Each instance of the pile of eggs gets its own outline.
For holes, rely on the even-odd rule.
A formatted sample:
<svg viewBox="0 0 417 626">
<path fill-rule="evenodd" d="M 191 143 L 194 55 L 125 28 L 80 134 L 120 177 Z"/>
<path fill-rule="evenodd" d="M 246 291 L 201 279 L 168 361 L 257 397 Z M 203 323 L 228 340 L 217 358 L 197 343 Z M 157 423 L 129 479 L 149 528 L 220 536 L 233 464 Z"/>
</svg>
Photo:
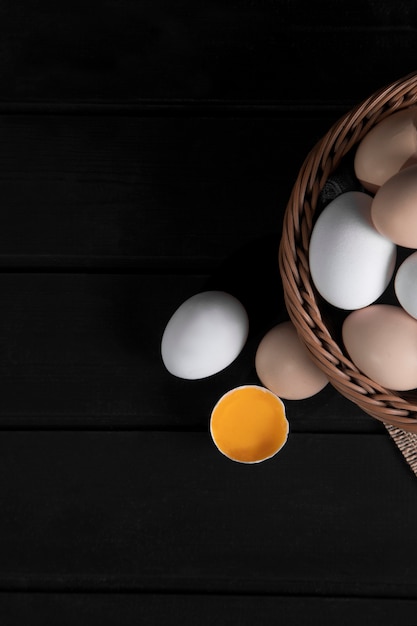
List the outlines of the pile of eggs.
<svg viewBox="0 0 417 626">
<path fill-rule="evenodd" d="M 364 375 L 388 389 L 403 391 L 417 388 L 417 106 L 388 115 L 370 130 L 358 144 L 354 157 L 354 182 L 360 189 L 344 189 L 329 201 L 317 215 L 312 231 L 309 248 L 309 260 L 312 282 L 323 300 L 343 313 L 342 336 L 344 346 L 352 361 Z M 291 321 L 284 321 L 268 330 L 257 347 L 254 365 L 261 384 L 236 387 L 223 395 L 214 405 L 210 418 L 210 434 L 218 450 L 231 460 L 243 463 L 258 463 L 274 456 L 286 443 L 289 431 L 284 400 L 298 400 L 311 397 L 323 389 L 330 381 L 312 359 Z M 189 380 L 211 377 L 228 367 L 242 351 L 248 337 L 249 318 L 241 302 L 229 293 L 214 290 L 197 293 L 181 304 L 168 321 L 161 339 L 161 356 L 166 369 L 174 376 Z M 390 284 L 394 284 L 396 303 L 385 303 L 383 297 Z M 398 251 L 407 252 L 405 260 L 399 261 Z"/>
<path fill-rule="evenodd" d="M 331 200 L 319 214 L 312 229 L 309 250 L 309 262 L 312 281 L 320 296 L 328 303 L 346 312 L 342 327 L 342 338 L 346 352 L 361 372 L 380 385 L 395 392 L 417 389 L 417 107 L 410 107 L 389 115 L 373 127 L 358 144 L 354 157 L 354 173 L 364 191 L 345 191 Z M 391 283 L 394 289 L 395 303 L 384 303 L 384 294 Z M 406 259 L 399 260 L 399 250 Z"/>
</svg>

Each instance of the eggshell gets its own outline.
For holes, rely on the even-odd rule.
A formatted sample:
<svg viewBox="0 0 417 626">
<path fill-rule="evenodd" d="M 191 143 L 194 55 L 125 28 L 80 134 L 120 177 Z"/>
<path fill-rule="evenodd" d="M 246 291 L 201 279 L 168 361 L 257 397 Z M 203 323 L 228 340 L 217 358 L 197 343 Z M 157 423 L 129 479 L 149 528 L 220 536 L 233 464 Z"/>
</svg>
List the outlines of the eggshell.
<svg viewBox="0 0 417 626">
<path fill-rule="evenodd" d="M 413 106 L 393 113 L 379 122 L 363 137 L 356 150 L 354 161 L 355 174 L 365 188 L 373 193 L 391 177 L 403 168 L 417 162 L 417 107 Z"/>
<path fill-rule="evenodd" d="M 181 304 L 168 321 L 163 334 L 161 344 L 161 353 L 163 362 L 168 371 L 175 376 L 189 380 L 204 378 L 219 372 L 232 363 L 241 351 L 246 341 L 249 328 L 249 322 L 247 313 L 240 301 L 227 292 L 211 290 L 196 294 Z"/>
<path fill-rule="evenodd" d="M 210 433 L 214 443 L 219 451 L 231 460 L 242 463 L 259 463 L 273 457 L 287 443 L 289 428 L 285 406 L 281 399 L 266 388 L 256 385 L 244 385 L 230 390 L 220 398 L 213 409 L 210 419 Z"/>
<path fill-rule="evenodd" d="M 417 248 L 417 165 L 412 165 L 394 175 L 380 187 L 373 199 L 371 209 L 371 217 L 375 227 L 380 233 L 398 245 L 409 248 Z"/>
<path fill-rule="evenodd" d="M 396 296 L 400 304 L 408 314 L 417 319 L 417 252 L 414 252 L 403 261 L 397 271 L 394 282 L 394 287 Z"/>
<path fill-rule="evenodd" d="M 312 230 L 309 248 L 309 261 L 312 280 L 317 290 L 327 302 L 341 309 L 350 310 L 361 308 L 370 304 L 380 297 L 386 288 L 394 272 L 397 252 L 395 244 L 377 231 L 372 223 L 370 215 L 372 199 L 371 195 L 358 191 L 349 191 L 340 195 L 328 204 L 319 216 Z"/>
<path fill-rule="evenodd" d="M 258 376 L 263 385 L 279 396 L 284 399 L 297 400 L 307 398 L 316 394 L 328 384 L 328 379 L 313 361 L 307 349 L 300 339 L 294 325 L 290 320 L 279 324 L 270 329 L 264 336 L 258 346 L 255 357 L 255 368 Z"/>
<path fill-rule="evenodd" d="M 398 305 L 376 304 L 365 308 L 351 312 L 345 319 L 342 326 L 342 336 L 345 347 L 352 361 L 364 374 L 377 383 L 391 390 L 403 391 L 417 388 L 417 321 Z"/>
</svg>

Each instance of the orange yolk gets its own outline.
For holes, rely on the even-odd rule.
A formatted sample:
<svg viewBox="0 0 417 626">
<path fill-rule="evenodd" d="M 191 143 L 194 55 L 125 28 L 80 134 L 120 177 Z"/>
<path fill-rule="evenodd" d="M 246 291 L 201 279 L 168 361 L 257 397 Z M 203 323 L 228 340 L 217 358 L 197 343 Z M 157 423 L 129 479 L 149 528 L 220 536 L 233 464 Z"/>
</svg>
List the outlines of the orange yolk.
<svg viewBox="0 0 417 626">
<path fill-rule="evenodd" d="M 247 463 L 256 463 L 272 457 L 286 442 L 288 435 L 288 422 L 286 418 L 284 404 L 277 396 L 265 388 L 254 385 L 248 385 L 233 389 L 225 394 L 217 403 L 212 412 L 210 426 L 211 435 L 216 445 L 221 452 L 232 460 Z"/>
</svg>

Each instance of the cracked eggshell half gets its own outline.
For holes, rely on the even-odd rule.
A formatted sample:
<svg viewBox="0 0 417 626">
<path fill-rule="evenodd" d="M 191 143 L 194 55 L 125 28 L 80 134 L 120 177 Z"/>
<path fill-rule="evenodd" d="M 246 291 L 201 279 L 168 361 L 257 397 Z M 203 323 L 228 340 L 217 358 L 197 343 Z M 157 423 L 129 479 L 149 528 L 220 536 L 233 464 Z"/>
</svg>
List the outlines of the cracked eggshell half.
<svg viewBox="0 0 417 626">
<path fill-rule="evenodd" d="M 287 442 L 289 431 L 289 423 L 287 419 L 285 406 L 281 399 L 266 388 L 256 385 L 244 385 L 230 390 L 221 397 L 213 408 L 210 419 L 210 433 L 213 441 L 218 450 L 232 461 L 249 464 L 259 463 L 274 457 Z"/>
</svg>

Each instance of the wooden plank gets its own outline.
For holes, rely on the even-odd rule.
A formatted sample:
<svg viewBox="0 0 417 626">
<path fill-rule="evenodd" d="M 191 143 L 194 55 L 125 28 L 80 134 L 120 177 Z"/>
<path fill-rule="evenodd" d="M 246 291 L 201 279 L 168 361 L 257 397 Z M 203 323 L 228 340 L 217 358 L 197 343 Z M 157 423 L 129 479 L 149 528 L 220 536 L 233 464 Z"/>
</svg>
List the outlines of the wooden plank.
<svg viewBox="0 0 417 626">
<path fill-rule="evenodd" d="M 321 1 L 314 11 L 310 11 L 303 0 L 255 3 L 245 0 L 233 5 L 217 0 L 198 2 L 184 1 L 174 6 L 166 0 L 139 2 L 101 2 L 97 7 L 47 2 L 34 6 L 8 1 L 2 3 L 0 14 L 0 35 L 2 50 L 0 69 L 2 101 L 136 101 L 146 99 L 217 99 L 274 100 L 292 102 L 355 101 L 366 96 L 376 88 L 413 70 L 417 46 L 415 34 L 416 10 L 412 0 L 406 0 L 387 9 L 384 5 L 344 0 L 336 8 L 330 0 Z M 337 71 L 329 76 L 329 62 L 337 58 Z"/>
<path fill-rule="evenodd" d="M 274 254 L 279 241 L 283 214 L 299 169 L 308 151 L 337 117 L 330 113 L 323 116 L 278 115 L 274 117 L 179 118 L 94 115 L 0 115 L 0 196 L 2 209 L 0 223 L 0 268 L 134 268 L 211 270 L 246 247 L 253 246 L 253 253 L 259 253 L 266 235 L 274 239 Z"/>
<path fill-rule="evenodd" d="M 340 598 L 282 597 L 268 596 L 197 594 L 190 595 L 184 594 L 85 594 L 81 593 L 61 594 L 52 593 L 42 594 L 18 593 L 4 594 L 0 595 L 0 607 L 3 626 L 15 626 L 23 623 L 27 626 L 39 626 L 46 623 L 53 623 L 59 614 L 59 622 L 64 626 L 91 626 L 92 622 L 107 626 L 121 623 L 125 626 L 135 626 L 139 623 L 144 626 L 176 626 L 180 624 L 200 624 L 204 626 L 211 626 L 214 622 L 220 626 L 232 623 L 242 626 L 262 625 L 281 620 L 288 626 L 298 626 L 306 621 L 324 626 L 361 624 L 366 622 L 383 626 L 395 624 L 413 624 L 417 609 L 417 601 L 410 600 Z"/>
<path fill-rule="evenodd" d="M 240 384 L 259 383 L 254 366 L 255 353 L 263 334 L 274 324 L 287 318 L 282 296 L 279 292 L 279 278 L 270 272 L 271 291 L 265 290 L 263 281 L 249 284 L 224 273 L 216 282 L 215 276 L 193 275 L 78 274 L 0 273 L 1 306 L 0 311 L 0 377 L 2 391 L 0 395 L 0 428 L 48 427 L 91 428 L 156 428 L 206 430 L 209 416 L 214 405 L 223 393 Z M 230 366 L 209 378 L 193 381 L 178 379 L 166 370 L 160 357 L 160 344 L 165 327 L 172 314 L 185 299 L 208 288 L 225 288 L 242 302 L 248 312 L 250 327 L 248 339 L 242 352 Z M 300 401 L 287 401 L 288 416 L 295 430 L 349 431 L 362 430 L 378 432 L 380 423 L 365 415 L 354 405 L 329 386 L 315 397 Z M 265 278 L 269 275 L 254 263 L 253 270 Z"/>
<path fill-rule="evenodd" d="M 0 591 L 183 592 L 389 598 L 417 600 L 417 546 L 415 540 L 417 505 L 415 478 L 387 435 L 321 435 L 293 434 L 279 455 L 266 462 L 250 466 L 233 463 L 217 452 L 207 433 L 150 432 L 146 433 L 6 432 L 0 437 L 0 491 L 2 495 L 2 513 L 0 517 Z"/>
</svg>

